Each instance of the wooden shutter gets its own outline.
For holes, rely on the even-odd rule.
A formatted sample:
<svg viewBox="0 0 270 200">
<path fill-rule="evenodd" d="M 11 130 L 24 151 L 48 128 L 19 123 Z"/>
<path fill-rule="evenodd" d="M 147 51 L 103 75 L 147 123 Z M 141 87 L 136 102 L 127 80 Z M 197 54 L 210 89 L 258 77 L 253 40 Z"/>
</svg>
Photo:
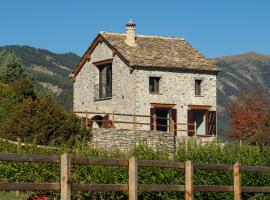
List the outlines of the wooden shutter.
<svg viewBox="0 0 270 200">
<path fill-rule="evenodd" d="M 193 111 L 192 110 L 188 110 L 188 115 L 187 124 L 188 122 L 187 128 L 188 132 L 188 136 L 193 136 L 194 134 L 194 124 Z"/>
<path fill-rule="evenodd" d="M 150 108 L 150 117 L 151 115 L 150 120 L 150 130 L 154 130 L 154 118 L 155 112 L 156 114 L 155 108 Z"/>
<path fill-rule="evenodd" d="M 207 134 L 210 135 L 216 135 L 216 111 L 208 111 L 208 115 L 207 119 L 208 117 L 207 124 L 208 129 Z"/>
<path fill-rule="evenodd" d="M 177 132 L 177 110 L 176 109 L 172 109 L 172 119 L 174 122 L 174 133 L 176 136 Z"/>
</svg>

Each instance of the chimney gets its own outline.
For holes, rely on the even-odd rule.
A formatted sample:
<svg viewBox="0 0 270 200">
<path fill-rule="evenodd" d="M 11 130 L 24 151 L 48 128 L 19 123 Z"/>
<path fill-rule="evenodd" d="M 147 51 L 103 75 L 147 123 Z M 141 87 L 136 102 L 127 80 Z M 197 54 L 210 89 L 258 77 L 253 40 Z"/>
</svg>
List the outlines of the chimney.
<svg viewBox="0 0 270 200">
<path fill-rule="evenodd" d="M 126 38 L 125 43 L 130 46 L 136 46 L 136 42 L 135 29 L 136 24 L 130 19 L 128 23 L 126 25 Z"/>
</svg>

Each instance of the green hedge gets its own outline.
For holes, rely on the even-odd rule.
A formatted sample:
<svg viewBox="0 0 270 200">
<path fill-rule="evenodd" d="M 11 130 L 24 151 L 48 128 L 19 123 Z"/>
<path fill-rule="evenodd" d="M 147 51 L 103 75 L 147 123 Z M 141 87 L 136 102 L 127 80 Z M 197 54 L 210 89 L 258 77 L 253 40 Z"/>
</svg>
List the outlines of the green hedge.
<svg viewBox="0 0 270 200">
<path fill-rule="evenodd" d="M 166 149 L 162 149 L 155 151 L 144 145 L 136 147 L 128 153 L 123 153 L 116 151 L 106 152 L 98 151 L 85 144 L 78 143 L 72 149 L 62 148 L 58 150 L 47 150 L 34 147 L 21 147 L 21 153 L 36 153 L 60 155 L 66 151 L 75 156 L 91 157 L 128 158 L 132 155 L 139 159 L 183 161 L 188 160 L 198 163 L 217 163 L 232 164 L 236 162 L 241 164 L 263 166 L 270 166 L 270 146 L 252 146 L 247 144 L 243 144 L 240 149 L 239 143 L 226 143 L 221 145 L 216 143 L 200 144 L 190 142 L 187 144 L 180 144 L 175 152 L 172 156 Z M 20 163 L 16 163 L 0 162 L 0 182 L 24 181 L 31 182 L 59 182 L 60 176 L 60 166 L 56 164 Z M 72 166 L 72 181 L 78 183 L 120 183 L 124 184 L 128 182 L 128 172 L 126 167 L 116 167 L 88 166 Z M 138 177 L 139 183 L 154 184 L 184 184 L 184 170 L 152 168 L 139 168 Z M 223 185 L 232 185 L 232 172 L 228 172 L 201 170 L 194 170 L 194 177 L 195 184 L 202 185 L 218 184 Z M 270 173 L 248 173 L 242 173 L 242 184 L 246 186 L 270 186 Z M 82 199 L 128 199 L 127 193 L 119 192 L 80 192 L 72 194 Z M 184 193 L 168 192 L 143 192 L 139 194 L 139 199 L 184 199 Z M 195 199 L 233 199 L 232 193 L 196 192 Z M 243 193 L 243 199 L 270 199 L 270 195 L 259 193 Z M 0 152 L 16 152 L 16 146 L 8 144 L 4 142 L 0 142 Z M 54 196 L 59 194 L 49 193 Z"/>
</svg>

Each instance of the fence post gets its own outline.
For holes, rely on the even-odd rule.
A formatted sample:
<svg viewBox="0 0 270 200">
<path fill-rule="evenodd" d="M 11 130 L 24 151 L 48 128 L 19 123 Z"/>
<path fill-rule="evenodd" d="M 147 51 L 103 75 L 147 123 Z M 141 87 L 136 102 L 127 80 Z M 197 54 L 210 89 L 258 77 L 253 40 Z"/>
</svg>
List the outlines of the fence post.
<svg viewBox="0 0 270 200">
<path fill-rule="evenodd" d="M 185 161 L 185 200 L 193 200 L 193 165 L 191 161 Z"/>
<path fill-rule="evenodd" d="M 129 160 L 129 184 L 128 188 L 129 196 L 129 200 L 137 200 L 138 196 L 137 191 L 137 167 L 138 169 L 137 162 L 137 158 L 133 157 L 132 156 Z"/>
<path fill-rule="evenodd" d="M 112 127 L 115 128 L 115 116 L 113 111 L 111 115 L 112 115 Z"/>
<path fill-rule="evenodd" d="M 21 152 L 21 138 L 18 137 L 17 140 L 17 154 Z M 20 196 L 20 191 L 16 191 L 15 194 L 16 198 L 19 198 Z M 17 183 L 19 182 L 17 181 L 16 181 Z"/>
<path fill-rule="evenodd" d="M 71 186 L 69 180 L 70 182 L 70 175 L 71 161 L 69 156 L 66 152 L 65 154 L 61 155 L 61 200 L 71 200 Z"/>
<path fill-rule="evenodd" d="M 86 111 L 85 116 L 85 126 L 87 129 L 88 125 L 88 115 Z"/>
<path fill-rule="evenodd" d="M 136 127 L 136 117 L 134 112 L 133 117 L 133 128 L 135 131 Z"/>
<path fill-rule="evenodd" d="M 156 112 L 153 116 L 153 124 L 154 122 L 153 126 L 155 127 L 153 127 L 155 132 L 156 130 L 157 132 L 157 121 Z"/>
<path fill-rule="evenodd" d="M 194 125 L 194 132 L 196 138 L 197 136 L 197 124 L 195 120 Z"/>
<path fill-rule="evenodd" d="M 241 182 L 240 169 L 240 165 L 237 163 L 236 162 L 233 166 L 233 171 L 234 187 L 234 200 L 241 200 Z"/>
</svg>

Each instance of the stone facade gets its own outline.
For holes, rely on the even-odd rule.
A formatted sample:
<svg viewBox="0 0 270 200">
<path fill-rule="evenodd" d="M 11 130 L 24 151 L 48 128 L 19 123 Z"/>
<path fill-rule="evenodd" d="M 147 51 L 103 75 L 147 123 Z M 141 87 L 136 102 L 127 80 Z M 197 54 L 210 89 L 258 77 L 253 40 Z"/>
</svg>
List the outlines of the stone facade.
<svg viewBox="0 0 270 200">
<path fill-rule="evenodd" d="M 170 134 L 166 134 L 162 132 L 147 131 L 137 130 L 113 129 L 108 129 L 101 128 L 97 129 L 92 129 L 92 133 L 93 137 L 91 142 L 96 148 L 101 149 L 108 151 L 115 149 L 121 150 L 122 151 L 126 151 L 130 150 L 137 145 L 146 145 L 155 149 L 159 149 L 164 148 L 168 149 L 170 152 L 174 150 L 176 144 L 174 135 Z"/>
<path fill-rule="evenodd" d="M 114 55 L 111 49 L 103 42 L 97 45 L 91 55 L 91 59 L 85 63 L 76 77 L 76 81 L 74 81 L 74 111 L 87 112 L 95 112 L 118 113 L 142 115 L 150 115 L 150 111 L 151 103 L 168 104 L 175 104 L 175 108 L 177 109 L 177 123 L 187 123 L 187 114 L 188 106 L 191 105 L 210 106 L 210 110 L 215 111 L 216 109 L 216 72 L 204 72 L 198 73 L 181 69 L 174 68 L 170 69 L 153 67 L 154 68 L 136 68 L 132 71 L 118 55 Z M 98 85 L 98 68 L 92 63 L 99 61 L 106 60 L 112 58 L 112 98 L 100 100 L 94 100 L 95 86 Z M 149 77 L 151 76 L 160 77 L 160 94 L 149 94 Z M 196 78 L 202 80 L 202 96 L 195 96 L 195 82 Z M 127 124 L 117 124 L 115 128 L 131 128 L 131 125 Z M 150 123 L 150 118 L 137 119 L 141 122 Z M 137 127 L 143 130 L 149 130 L 149 125 L 144 125 Z M 126 120 L 127 117 L 118 116 L 117 121 Z M 186 129 L 185 125 L 179 129 Z M 183 131 L 182 136 L 187 134 Z M 94 115 L 89 115 L 90 119 Z M 181 137 L 181 132 L 177 133 Z"/>
</svg>

